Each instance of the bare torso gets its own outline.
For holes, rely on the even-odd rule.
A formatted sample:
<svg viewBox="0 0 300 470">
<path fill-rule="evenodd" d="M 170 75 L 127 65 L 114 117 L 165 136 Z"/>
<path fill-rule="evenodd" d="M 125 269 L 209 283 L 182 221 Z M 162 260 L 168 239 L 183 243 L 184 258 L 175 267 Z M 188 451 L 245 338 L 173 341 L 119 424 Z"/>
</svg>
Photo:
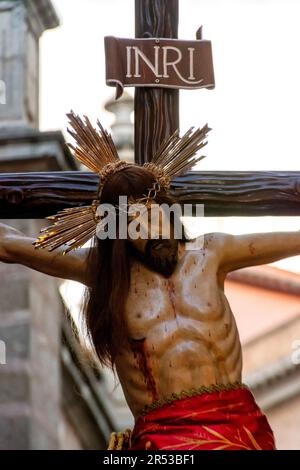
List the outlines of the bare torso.
<svg viewBox="0 0 300 470">
<path fill-rule="evenodd" d="M 223 285 L 226 273 L 249 266 L 267 264 L 287 257 L 300 255 L 300 240 L 299 231 L 289 232 L 284 231 L 238 235 L 227 234 L 218 232 L 205 235 L 204 249 L 197 251 L 186 251 L 180 249 L 180 260 L 173 275 L 167 280 L 162 276 L 147 269 L 137 261 L 132 267 L 132 277 L 131 286 L 125 310 L 131 340 L 127 347 L 116 358 L 117 371 L 128 403 L 134 415 L 138 416 L 143 407 L 157 399 L 166 397 L 171 394 L 203 385 L 240 381 L 242 364 L 241 348 L 238 334 L 233 316 L 224 293 Z M 82 248 L 63 256 L 64 247 L 51 251 L 33 249 L 33 240 L 15 229 L 0 223 L 0 261 L 7 263 L 18 263 L 49 275 L 77 281 L 89 286 L 93 285 L 89 275 L 89 248 Z"/>
<path fill-rule="evenodd" d="M 184 390 L 212 384 L 225 384 L 241 380 L 242 359 L 240 341 L 234 318 L 224 292 L 224 278 L 218 274 L 218 256 L 208 242 L 200 251 L 182 251 L 175 273 L 168 279 L 150 270 L 139 262 L 135 262 L 132 268 L 131 286 L 125 311 L 130 337 L 130 343 L 117 358 L 116 363 L 117 372 L 129 406 L 134 416 L 138 416 L 143 408 L 156 400 Z"/>
</svg>

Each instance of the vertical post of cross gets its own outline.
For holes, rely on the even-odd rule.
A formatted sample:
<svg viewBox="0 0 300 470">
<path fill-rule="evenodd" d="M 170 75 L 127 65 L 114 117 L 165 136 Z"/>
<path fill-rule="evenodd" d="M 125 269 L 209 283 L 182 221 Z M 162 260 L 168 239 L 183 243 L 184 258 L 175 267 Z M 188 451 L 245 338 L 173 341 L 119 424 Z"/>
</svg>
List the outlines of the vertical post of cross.
<svg viewBox="0 0 300 470">
<path fill-rule="evenodd" d="M 151 160 L 153 155 L 157 150 L 163 140 L 168 137 L 177 129 L 179 129 L 179 91 L 174 89 L 150 87 L 137 87 L 135 90 L 135 162 L 141 164 Z M 135 0 L 135 34 L 136 38 L 146 38 L 150 37 L 163 38 L 178 38 L 178 0 Z"/>
</svg>

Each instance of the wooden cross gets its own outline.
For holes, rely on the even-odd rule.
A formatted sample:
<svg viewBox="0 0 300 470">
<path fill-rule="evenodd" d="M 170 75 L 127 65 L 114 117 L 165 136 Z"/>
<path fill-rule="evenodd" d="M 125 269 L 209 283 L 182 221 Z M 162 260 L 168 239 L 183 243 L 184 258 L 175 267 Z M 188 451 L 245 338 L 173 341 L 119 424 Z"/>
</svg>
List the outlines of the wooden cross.
<svg viewBox="0 0 300 470">
<path fill-rule="evenodd" d="M 191 172 L 174 180 L 171 189 L 181 203 L 200 203 L 205 205 L 205 216 L 260 215 L 300 215 L 300 172 L 209 172 Z M 0 175 L 0 218 L 40 218 L 50 215 L 63 208 L 89 204 L 95 198 L 99 179 L 97 175 L 86 172 L 71 172 L 65 172 L 4 174 Z M 150 159 L 161 142 L 179 127 L 179 90 L 159 88 L 136 88 L 135 93 L 135 161 L 140 164 Z M 136 37 L 177 38 L 178 20 L 178 0 L 135 0 Z"/>
</svg>

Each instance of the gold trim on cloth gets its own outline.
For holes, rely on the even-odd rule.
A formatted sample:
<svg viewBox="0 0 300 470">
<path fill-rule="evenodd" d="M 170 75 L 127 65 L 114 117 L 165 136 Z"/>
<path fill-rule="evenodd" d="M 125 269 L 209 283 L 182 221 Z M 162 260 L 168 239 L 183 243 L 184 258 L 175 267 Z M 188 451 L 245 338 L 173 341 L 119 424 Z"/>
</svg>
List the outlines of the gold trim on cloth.
<svg viewBox="0 0 300 470">
<path fill-rule="evenodd" d="M 155 401 L 148 405 L 144 407 L 140 414 L 143 415 L 147 414 L 150 411 L 160 408 L 173 402 L 180 399 L 187 398 L 204 394 L 217 392 L 224 391 L 234 390 L 242 388 L 247 388 L 249 387 L 241 382 L 233 382 L 235 383 L 221 384 L 212 384 L 208 386 L 202 386 L 198 388 L 193 388 L 188 390 L 184 390 L 178 393 L 174 393 L 168 396 L 161 399 Z"/>
</svg>

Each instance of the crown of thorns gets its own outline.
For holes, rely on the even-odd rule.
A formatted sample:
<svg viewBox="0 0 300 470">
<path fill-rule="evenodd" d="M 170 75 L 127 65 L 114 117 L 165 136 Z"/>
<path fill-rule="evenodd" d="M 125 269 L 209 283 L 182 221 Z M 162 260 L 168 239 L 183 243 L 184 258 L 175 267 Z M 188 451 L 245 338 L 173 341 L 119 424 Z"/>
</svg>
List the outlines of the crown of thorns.
<svg viewBox="0 0 300 470">
<path fill-rule="evenodd" d="M 75 156 L 81 163 L 100 176 L 100 189 L 98 199 L 93 201 L 91 205 L 64 209 L 55 215 L 47 217 L 53 224 L 41 230 L 41 234 L 33 244 L 37 248 L 46 248 L 51 251 L 65 245 L 64 254 L 83 245 L 96 234 L 96 230 L 99 219 L 97 208 L 100 203 L 101 192 L 107 178 L 111 175 L 133 165 L 120 159 L 111 136 L 102 126 L 98 120 L 96 130 L 85 115 L 82 119 L 72 111 L 67 115 L 71 129 L 67 129 L 75 141 L 76 145 L 69 144 Z M 173 177 L 184 174 L 205 156 L 196 156 L 197 152 L 207 144 L 205 140 L 210 129 L 207 124 L 202 128 L 191 128 L 180 138 L 178 130 L 169 138 L 164 141 L 150 163 L 146 163 L 142 166 L 153 174 L 155 181 L 153 185 L 143 197 L 137 200 L 130 199 L 132 203 L 142 203 L 147 206 L 150 202 L 163 187 L 168 192 Z"/>
</svg>

